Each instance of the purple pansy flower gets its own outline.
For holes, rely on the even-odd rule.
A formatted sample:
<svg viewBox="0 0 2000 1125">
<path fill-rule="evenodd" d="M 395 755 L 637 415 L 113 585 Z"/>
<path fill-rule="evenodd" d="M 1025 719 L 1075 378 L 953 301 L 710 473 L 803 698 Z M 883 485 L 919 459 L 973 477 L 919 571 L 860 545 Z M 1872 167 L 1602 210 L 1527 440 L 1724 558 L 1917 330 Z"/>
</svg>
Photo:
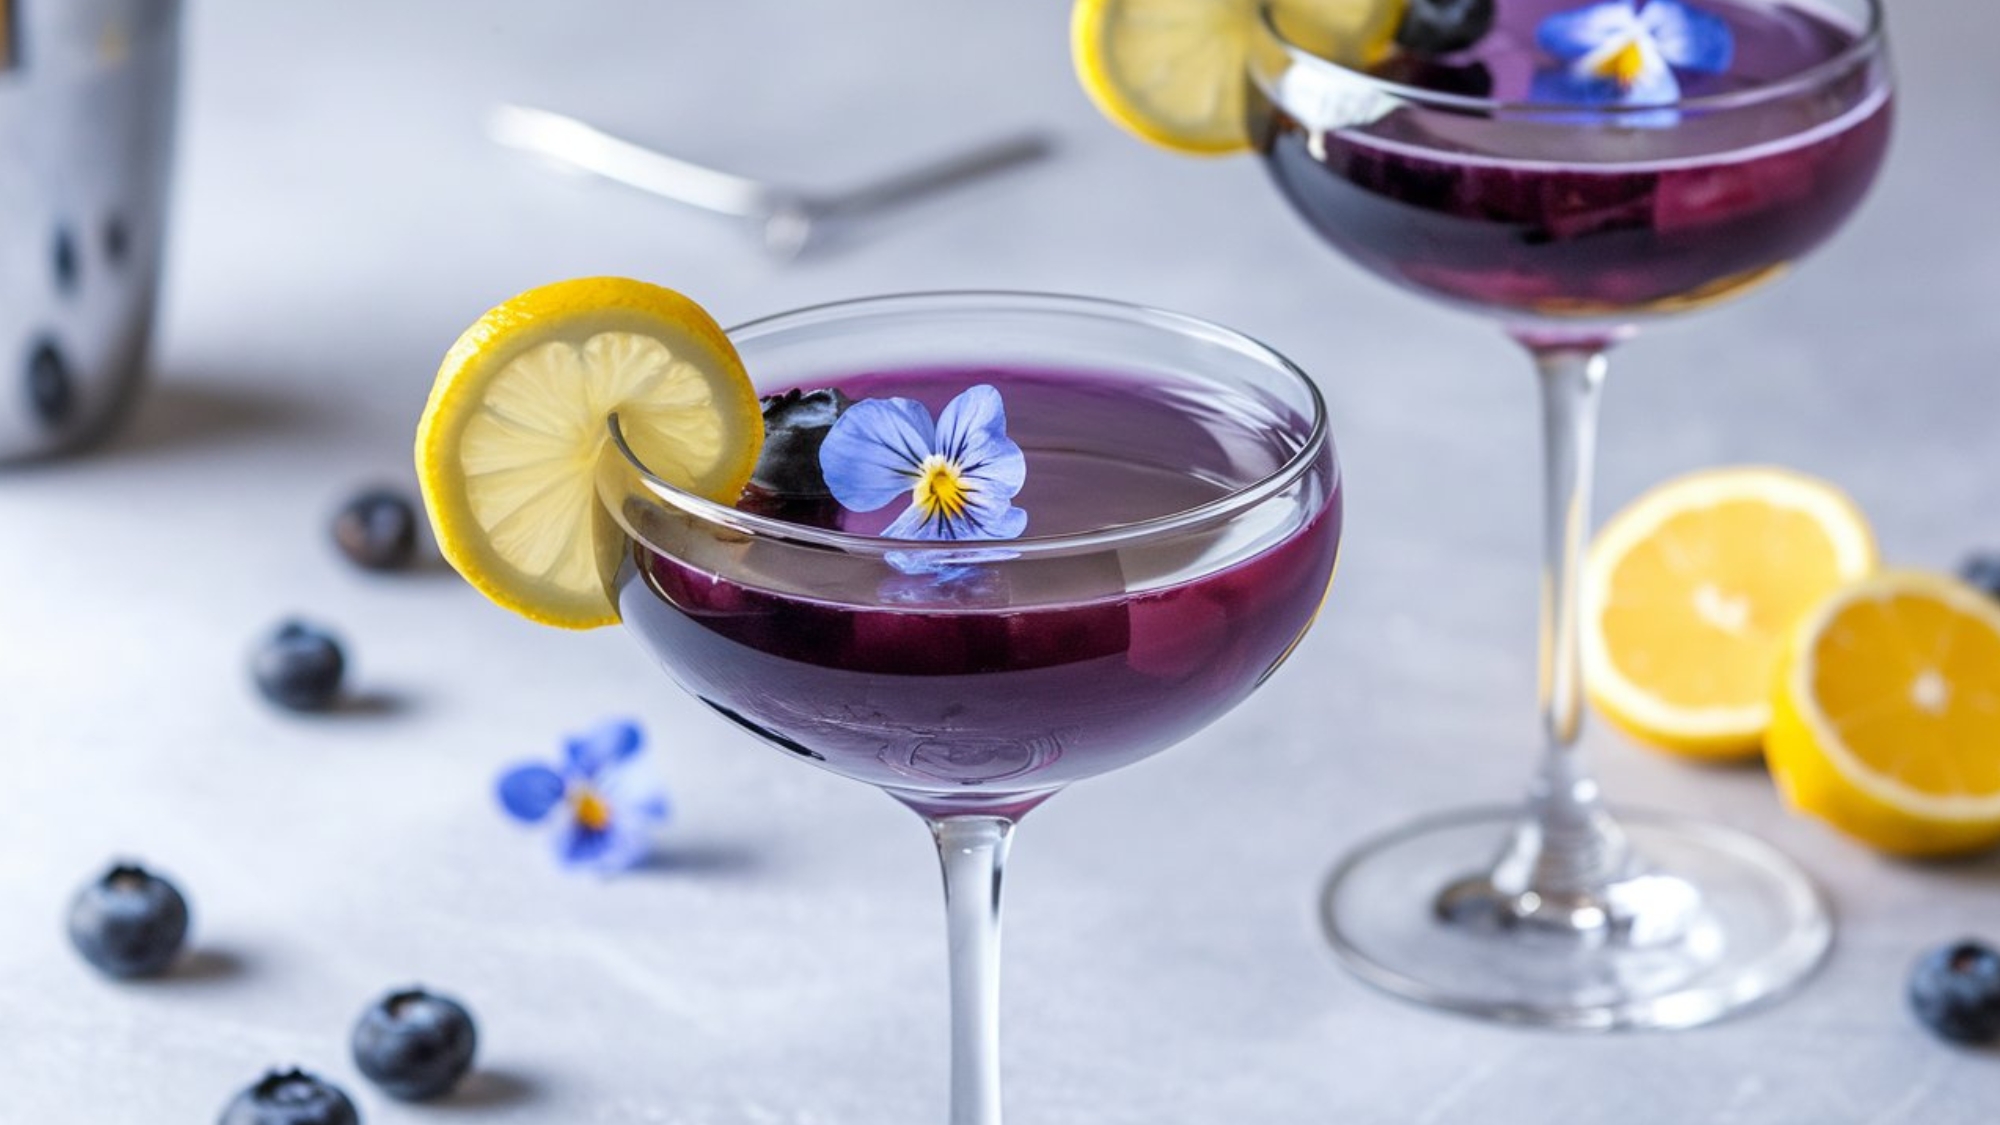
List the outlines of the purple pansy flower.
<svg viewBox="0 0 2000 1125">
<path fill-rule="evenodd" d="M 873 512 L 908 494 L 911 503 L 881 534 L 886 538 L 948 541 L 1013 539 L 1023 534 L 1028 514 L 1011 503 L 1025 481 L 1025 458 L 1019 446 L 1008 438 L 1002 396 L 990 385 L 975 385 L 947 404 L 934 423 L 924 405 L 906 398 L 867 399 L 851 405 L 831 427 L 820 450 L 821 469 L 829 490 L 845 508 Z"/>
<path fill-rule="evenodd" d="M 1543 50 L 1567 66 L 1539 72 L 1532 91 L 1537 101 L 1592 104 L 1667 105 L 1681 99 L 1681 89 L 1675 70 L 1717 74 L 1728 69 L 1734 54 L 1733 32 L 1724 19 L 1677 0 L 1604 0 L 1584 8 L 1552 14 L 1540 23 L 1536 40 Z"/>
<path fill-rule="evenodd" d="M 612 720 L 583 735 L 566 739 L 563 759 L 556 764 L 523 763 L 506 770 L 498 780 L 497 793 L 504 812 L 523 823 L 542 823 L 562 810 L 553 839 L 558 860 L 566 866 L 609 874 L 627 870 L 646 860 L 652 849 L 654 832 L 669 814 L 664 790 L 642 760 L 643 734 L 637 723 Z"/>
</svg>

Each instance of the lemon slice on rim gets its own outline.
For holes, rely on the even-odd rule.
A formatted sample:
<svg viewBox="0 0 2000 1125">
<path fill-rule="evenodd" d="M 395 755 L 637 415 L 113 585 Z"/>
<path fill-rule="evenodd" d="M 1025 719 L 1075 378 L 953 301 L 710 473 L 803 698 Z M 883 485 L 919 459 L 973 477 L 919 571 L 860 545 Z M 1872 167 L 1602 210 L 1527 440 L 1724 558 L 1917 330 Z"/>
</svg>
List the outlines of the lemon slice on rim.
<svg viewBox="0 0 2000 1125">
<path fill-rule="evenodd" d="M 1734 758 L 1755 755 L 1770 720 L 1770 687 L 1794 624 L 1833 590 L 1874 570 L 1877 555 L 1871 530 L 1853 502 L 1831 484 L 1787 470 L 1746 466 L 1695 473 L 1664 483 L 1643 495 L 1606 524 L 1587 555 L 1583 579 L 1582 652 L 1590 698 L 1610 721 L 1643 742 L 1696 758 Z"/>
<path fill-rule="evenodd" d="M 1083 88 L 1106 117 L 1134 135 L 1174 151 L 1193 154 L 1226 154 L 1249 149 L 1245 100 L 1249 78 L 1248 64 L 1263 0 L 1076 0 L 1071 16 L 1072 60 Z M 1352 66 L 1368 66 L 1386 55 L 1408 0 L 1275 0 L 1271 10 L 1290 38 L 1326 58 Z"/>
<path fill-rule="evenodd" d="M 1955 854 L 2000 844 L 2000 605 L 1983 592 L 1950 578 L 1907 571 L 1890 571 L 1841 590 L 1799 625 L 1776 692 L 1775 715 L 1766 745 L 1771 768 L 1790 804 L 1883 851 L 1916 857 Z"/>
<path fill-rule="evenodd" d="M 752 472 L 764 436 L 758 397 L 723 329 L 697 304 L 672 290 L 623 278 L 586 278 L 535 288 L 491 310 L 465 331 L 445 357 L 418 427 L 415 453 L 424 501 L 444 556 L 464 577 L 494 602 L 540 623 L 581 630 L 618 620 L 609 588 L 626 541 L 596 497 L 595 470 L 608 445 L 606 417 L 616 412 L 628 445 L 647 466 L 670 483 L 720 502 L 734 502 Z"/>
</svg>

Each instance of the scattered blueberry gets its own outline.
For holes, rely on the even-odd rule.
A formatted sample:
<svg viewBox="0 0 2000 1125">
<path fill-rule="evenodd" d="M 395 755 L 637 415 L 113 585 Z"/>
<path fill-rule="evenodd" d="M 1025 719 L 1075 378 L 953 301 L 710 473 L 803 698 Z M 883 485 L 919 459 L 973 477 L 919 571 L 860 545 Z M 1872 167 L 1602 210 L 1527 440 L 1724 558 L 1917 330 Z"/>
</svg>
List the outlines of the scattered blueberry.
<svg viewBox="0 0 2000 1125">
<path fill-rule="evenodd" d="M 424 1100 L 445 1094 L 463 1078 L 472 1065 L 476 1044 L 476 1028 L 468 1011 L 455 1000 L 414 987 L 389 994 L 365 1010 L 354 1027 L 351 1042 L 354 1061 L 363 1074 L 389 1094 L 403 1100 Z"/>
<path fill-rule="evenodd" d="M 26 374 L 26 390 L 35 416 L 47 427 L 58 426 L 68 419 L 75 405 L 75 390 L 69 367 L 60 348 L 52 339 L 45 337 L 36 342 L 29 356 Z"/>
<path fill-rule="evenodd" d="M 1418 88 L 1476 98 L 1488 98 L 1493 90 L 1493 75 L 1484 63 L 1476 61 L 1460 64 L 1450 64 L 1414 54 L 1399 54 L 1391 57 L 1371 72 L 1384 80 Z"/>
<path fill-rule="evenodd" d="M 189 926 L 189 908 L 183 895 L 169 882 L 135 864 L 120 863 L 78 891 L 70 905 L 67 933 L 76 949 L 92 965 L 111 977 L 130 978 L 156 975 L 164 971 L 183 948 Z"/>
<path fill-rule="evenodd" d="M 253 677 L 261 693 L 274 704 L 296 711 L 315 711 L 330 708 L 339 697 L 345 666 L 343 651 L 335 638 L 317 627 L 294 619 L 286 622 L 257 649 L 252 660 Z"/>
<path fill-rule="evenodd" d="M 360 1117 L 352 1101 L 337 1087 L 309 1073 L 293 1068 L 288 1070 L 272 1070 L 254 1085 L 240 1092 L 222 1112 L 217 1125 L 359 1125 Z"/>
<path fill-rule="evenodd" d="M 336 514 L 332 526 L 333 539 L 342 553 L 359 567 L 371 570 L 392 570 L 406 568 L 413 561 L 417 540 L 417 516 L 415 506 L 405 494 L 386 488 L 371 488 L 354 495 Z"/>
<path fill-rule="evenodd" d="M 2000 598 L 2000 554 L 1980 553 L 1969 557 L 1960 568 L 1960 575 L 1966 582 L 1996 598 Z"/>
<path fill-rule="evenodd" d="M 766 492 L 783 497 L 823 497 L 828 495 L 819 460 L 819 452 L 828 430 L 853 401 L 836 387 L 805 391 L 795 389 L 762 399 L 766 438 L 750 483 Z"/>
<path fill-rule="evenodd" d="M 1913 969 L 1909 984 L 1909 1000 L 1919 1020 L 1942 1037 L 1962 1044 L 1981 1045 L 2000 1040 L 2000 952 L 1981 942 L 1966 938 L 1927 953 Z"/>
<path fill-rule="evenodd" d="M 67 227 L 58 227 L 55 232 L 51 250 L 51 266 L 57 290 L 66 295 L 74 293 L 78 283 L 78 258 L 74 238 Z"/>
<path fill-rule="evenodd" d="M 1395 35 L 1396 43 L 1410 51 L 1427 55 L 1445 55 L 1466 49 L 1479 41 L 1491 30 L 1495 15 L 1495 0 L 1410 0 Z"/>
</svg>

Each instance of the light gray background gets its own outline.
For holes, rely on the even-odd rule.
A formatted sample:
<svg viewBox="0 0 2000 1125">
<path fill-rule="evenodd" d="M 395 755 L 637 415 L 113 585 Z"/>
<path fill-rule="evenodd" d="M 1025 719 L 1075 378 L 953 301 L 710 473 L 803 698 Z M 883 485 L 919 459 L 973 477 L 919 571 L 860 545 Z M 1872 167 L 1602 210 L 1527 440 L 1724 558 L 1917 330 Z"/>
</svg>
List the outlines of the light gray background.
<svg viewBox="0 0 2000 1125">
<path fill-rule="evenodd" d="M 1065 4 L 901 0 L 551 3 L 207 0 L 191 6 L 185 125 L 157 387 L 128 436 L 89 458 L 0 479 L 0 1121 L 35 1125 L 202 1122 L 267 1063 L 296 1059 L 348 1085 L 373 1123 L 468 1121 L 688 1125 L 871 1125 L 944 1119 L 944 952 L 934 862 L 918 821 L 873 792 L 755 746 L 676 692 L 623 635 L 549 633 L 492 608 L 448 573 L 375 580 L 344 567 L 324 541 L 327 512 L 354 483 L 406 475 L 411 430 L 443 347 L 486 306 L 524 287 L 576 273 L 631 273 L 684 288 L 729 322 L 829 298 L 932 287 L 1050 287 L 1198 312 L 1266 338 L 1314 372 L 1328 394 L 1351 485 L 1349 546 L 1329 610 L 1292 663 L 1250 704 L 1173 753 L 1063 795 L 1025 823 L 1010 874 L 1006 1002 L 1010 1111 L 1019 1123 L 1988 1123 L 2000 1098 L 2000 1056 L 1948 1050 L 1915 1028 L 1901 1001 L 1906 966 L 1922 947 L 1973 930 L 2000 937 L 2000 866 L 1892 864 L 1782 811 L 1761 771 L 1689 768 L 1594 729 L 1588 741 L 1612 795 L 1754 829 L 1802 860 L 1838 901 L 1842 938 L 1824 974 L 1784 1005 L 1696 1033 L 1581 1037 L 1498 1029 L 1405 1007 L 1346 978 L 1319 941 L 1310 904 L 1330 860 L 1367 834 L 1435 808 L 1513 796 L 1531 764 L 1536 435 L 1527 370 L 1491 328 L 1387 289 L 1313 243 L 1246 160 L 1195 163 L 1141 147 L 1096 118 L 1069 74 Z M 1938 0 L 1897 0 L 1891 17 L 1905 86 L 1892 165 L 1853 226 L 1783 287 L 1657 333 L 1620 355 L 1607 413 L 1603 510 L 1671 473 L 1721 462 L 1775 461 L 1833 477 L 1865 504 L 1893 561 L 1948 566 L 1970 545 L 2000 546 L 1996 293 L 2000 8 Z M 761 261 L 741 232 L 612 186 L 560 177 L 481 140 L 479 114 L 498 98 L 565 109 L 717 166 L 832 185 L 1001 129 L 1041 123 L 1060 135 L 1059 160 L 906 216 L 842 255 L 787 268 Z M 504 761 L 553 752 L 562 732 L 623 712 L 646 720 L 680 807 L 663 868 L 608 884 L 562 874 L 491 806 L 489 780 Z M 201 956 L 179 980 L 124 987 L 100 982 L 65 948 L 58 925 L 69 890 L 114 853 L 141 856 L 177 876 L 194 896 Z M 371 994 L 414 979 L 456 991 L 481 1015 L 487 1075 L 457 1107 L 399 1108 L 368 1091 L 345 1058 L 345 1028 Z M 292 611 L 329 621 L 348 637 L 366 709 L 305 722 L 264 708 L 242 671 L 253 638 Z"/>
</svg>

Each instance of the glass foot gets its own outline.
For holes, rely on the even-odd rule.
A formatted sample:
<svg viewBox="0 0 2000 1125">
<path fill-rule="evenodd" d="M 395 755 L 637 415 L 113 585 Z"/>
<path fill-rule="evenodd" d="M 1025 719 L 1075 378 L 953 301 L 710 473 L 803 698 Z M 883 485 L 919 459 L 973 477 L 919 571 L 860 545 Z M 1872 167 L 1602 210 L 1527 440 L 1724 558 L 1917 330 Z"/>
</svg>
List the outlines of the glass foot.
<svg viewBox="0 0 2000 1125">
<path fill-rule="evenodd" d="M 1502 1022 L 1569 1029 L 1678 1028 L 1703 1024 L 1791 990 L 1819 965 L 1831 944 L 1832 922 L 1826 901 L 1804 872 L 1776 850 L 1746 834 L 1676 817 L 1622 812 L 1617 817 L 1643 867 L 1595 895 L 1552 898 L 1500 891 L 1475 866 L 1498 855 L 1522 816 L 1519 808 L 1480 809 L 1429 819 L 1366 842 L 1334 870 L 1321 897 L 1321 917 L 1334 948 L 1353 971 L 1373 985 L 1420 1003 Z"/>
</svg>

